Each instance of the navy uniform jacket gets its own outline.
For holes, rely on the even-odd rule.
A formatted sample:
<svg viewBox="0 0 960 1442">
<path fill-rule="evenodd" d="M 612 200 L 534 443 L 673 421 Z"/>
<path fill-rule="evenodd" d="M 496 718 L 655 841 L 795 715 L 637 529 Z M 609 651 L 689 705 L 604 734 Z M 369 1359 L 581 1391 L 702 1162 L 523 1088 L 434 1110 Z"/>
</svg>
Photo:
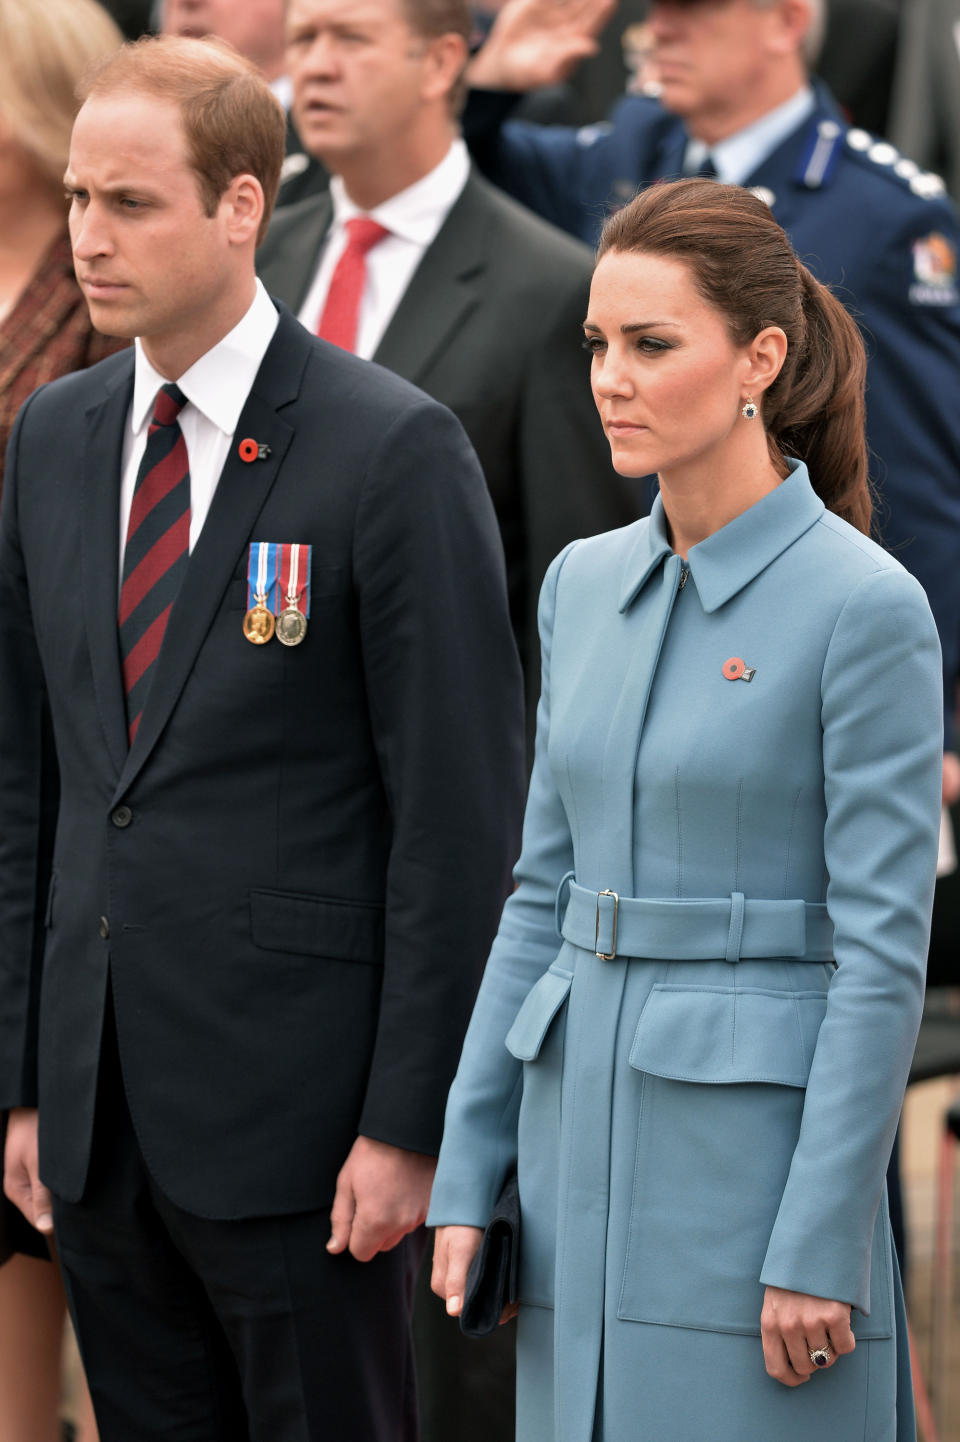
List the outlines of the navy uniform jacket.
<svg viewBox="0 0 960 1442">
<path fill-rule="evenodd" d="M 960 297 L 955 263 L 960 236 L 956 213 L 938 178 L 923 172 L 889 145 L 845 124 L 826 87 L 816 85 L 816 109 L 745 181 L 767 203 L 816 277 L 833 288 L 859 321 L 869 350 L 867 425 L 878 504 L 875 526 L 878 537 L 924 585 L 941 635 L 949 712 L 960 659 Z M 507 100 L 494 92 L 473 92 L 464 129 L 478 164 L 510 193 L 553 222 L 594 244 L 605 216 L 650 182 L 680 176 L 688 137 L 682 120 L 648 97 L 627 96 L 613 109 L 608 123 L 576 130 L 511 121 L 500 125 Z"/>
</svg>

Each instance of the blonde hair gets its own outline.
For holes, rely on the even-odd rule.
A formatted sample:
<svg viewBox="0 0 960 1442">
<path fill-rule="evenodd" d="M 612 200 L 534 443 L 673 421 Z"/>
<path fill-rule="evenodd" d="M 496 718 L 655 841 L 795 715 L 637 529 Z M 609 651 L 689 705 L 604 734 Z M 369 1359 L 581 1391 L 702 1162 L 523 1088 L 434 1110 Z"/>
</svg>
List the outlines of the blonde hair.
<svg viewBox="0 0 960 1442">
<path fill-rule="evenodd" d="M 72 127 L 79 105 L 75 92 L 80 79 L 88 67 L 119 48 L 124 37 L 98 0 L 0 0 L 0 119 L 17 142 L 33 157 L 39 169 L 52 185 L 61 186 L 68 159 Z"/>
<path fill-rule="evenodd" d="M 199 39 L 160 34 L 129 43 L 90 69 L 79 87 L 82 100 L 119 93 L 148 94 L 177 106 L 205 212 L 212 216 L 234 176 L 251 173 L 260 183 L 264 193 L 264 214 L 258 237 L 258 245 L 266 232 L 278 187 L 286 140 L 286 113 L 255 66 L 226 42 L 212 36 Z"/>
</svg>

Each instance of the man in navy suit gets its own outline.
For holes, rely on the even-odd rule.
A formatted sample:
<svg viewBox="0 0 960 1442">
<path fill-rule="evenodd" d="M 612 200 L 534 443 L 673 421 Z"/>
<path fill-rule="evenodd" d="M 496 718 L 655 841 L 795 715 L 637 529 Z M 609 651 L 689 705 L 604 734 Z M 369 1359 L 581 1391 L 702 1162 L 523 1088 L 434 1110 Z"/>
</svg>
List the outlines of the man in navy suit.
<svg viewBox="0 0 960 1442">
<path fill-rule="evenodd" d="M 944 655 L 948 748 L 944 773 L 946 800 L 960 798 L 960 765 L 953 751 L 953 704 L 960 659 L 960 435 L 957 378 L 960 368 L 960 291 L 956 282 L 960 227 L 941 180 L 861 129 L 848 127 L 825 86 L 810 80 L 825 16 L 824 0 L 653 0 L 649 12 L 659 96 L 627 95 L 605 123 L 578 130 L 508 120 L 516 92 L 551 80 L 590 44 L 590 30 L 610 14 L 611 0 L 574 0 L 562 7 L 542 0 L 510 0 L 473 63 L 464 131 L 478 163 L 506 190 L 554 223 L 593 243 L 606 215 L 647 184 L 685 174 L 709 173 L 726 183 L 746 185 L 769 204 L 802 259 L 850 308 L 865 334 L 868 350 L 868 433 L 878 498 L 877 536 L 924 585 L 936 619 Z"/>
<path fill-rule="evenodd" d="M 448 1083 L 516 850 L 523 771 L 520 683 L 496 525 L 479 467 L 457 421 L 412 386 L 312 338 L 255 281 L 253 259 L 283 160 L 284 114 L 252 66 L 215 42 L 166 38 L 126 47 L 94 76 L 76 124 L 66 180 L 76 269 L 98 328 L 138 340 L 124 355 L 34 393 L 12 435 L 0 531 L 0 1106 L 11 1109 L 4 1187 L 30 1218 L 55 1234 L 104 1442 L 313 1442 L 410 1442 L 417 1435 L 408 1306 Z"/>
</svg>

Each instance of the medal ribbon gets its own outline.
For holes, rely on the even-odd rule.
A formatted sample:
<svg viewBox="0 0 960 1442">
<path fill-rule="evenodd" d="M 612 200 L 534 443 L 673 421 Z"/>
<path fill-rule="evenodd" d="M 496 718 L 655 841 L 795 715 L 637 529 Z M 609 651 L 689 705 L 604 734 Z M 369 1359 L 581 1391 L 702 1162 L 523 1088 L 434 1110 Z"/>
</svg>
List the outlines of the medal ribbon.
<svg viewBox="0 0 960 1442">
<path fill-rule="evenodd" d="M 280 547 L 277 543 L 257 542 L 250 544 L 248 564 L 248 609 L 252 609 L 255 605 L 262 605 L 273 612 L 276 608 L 271 603 L 271 595 L 276 585 Z"/>
<path fill-rule="evenodd" d="M 281 545 L 280 552 L 278 613 L 284 607 L 296 607 L 308 620 L 310 615 L 310 585 L 312 546 L 298 543 L 290 543 Z"/>
</svg>

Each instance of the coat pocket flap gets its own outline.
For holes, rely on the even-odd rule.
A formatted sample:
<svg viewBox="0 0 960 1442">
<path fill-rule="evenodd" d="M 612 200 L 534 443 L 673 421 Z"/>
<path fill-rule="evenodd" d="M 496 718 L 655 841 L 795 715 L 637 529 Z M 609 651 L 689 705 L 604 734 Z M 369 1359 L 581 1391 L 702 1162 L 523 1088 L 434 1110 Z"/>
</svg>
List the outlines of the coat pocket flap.
<svg viewBox="0 0 960 1442">
<path fill-rule="evenodd" d="M 667 1078 L 705 1083 L 761 1082 L 800 1087 L 806 1085 L 816 1039 L 826 1006 L 825 991 L 787 991 L 757 988 L 706 988 L 662 983 L 654 986 L 640 1015 L 630 1055 L 630 1064 L 639 1070 Z"/>
<path fill-rule="evenodd" d="M 257 947 L 278 952 L 321 956 L 332 959 L 382 965 L 384 920 L 383 907 L 374 903 L 357 902 L 263 889 L 250 889 L 251 938 Z"/>
<path fill-rule="evenodd" d="M 572 980 L 572 974 L 549 969 L 535 984 L 526 997 L 506 1037 L 505 1044 L 509 1052 L 516 1058 L 523 1061 L 533 1061 L 538 1055 L 550 1025 L 568 995 Z"/>
</svg>

